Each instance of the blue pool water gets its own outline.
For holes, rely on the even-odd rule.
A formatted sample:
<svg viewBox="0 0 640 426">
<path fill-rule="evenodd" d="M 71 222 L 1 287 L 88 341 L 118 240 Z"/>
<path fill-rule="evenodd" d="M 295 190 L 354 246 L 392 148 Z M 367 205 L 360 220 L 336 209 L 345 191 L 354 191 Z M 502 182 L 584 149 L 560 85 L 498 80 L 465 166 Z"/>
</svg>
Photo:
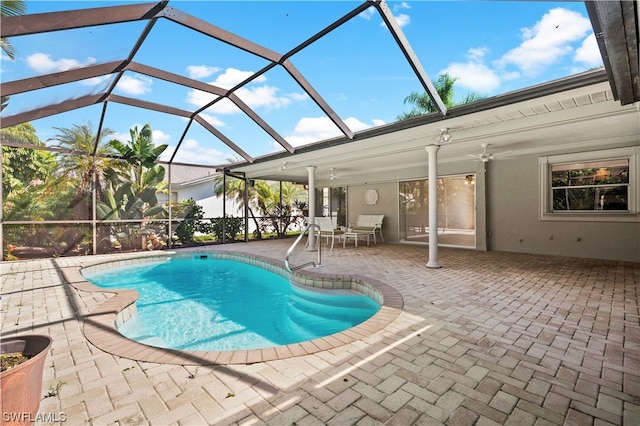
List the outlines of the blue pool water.
<svg viewBox="0 0 640 426">
<path fill-rule="evenodd" d="M 86 273 L 85 278 L 101 288 L 135 289 L 141 294 L 137 302 L 137 314 L 117 329 L 126 337 L 152 346 L 186 350 L 222 350 L 249 349 L 289 344 L 317 338 L 345 330 L 368 319 L 379 310 L 379 305 L 368 297 L 352 292 L 341 292 L 337 295 L 321 291 L 310 291 L 291 284 L 285 278 L 263 269 L 237 261 L 214 259 L 175 258 L 151 263 L 143 263 Z"/>
</svg>

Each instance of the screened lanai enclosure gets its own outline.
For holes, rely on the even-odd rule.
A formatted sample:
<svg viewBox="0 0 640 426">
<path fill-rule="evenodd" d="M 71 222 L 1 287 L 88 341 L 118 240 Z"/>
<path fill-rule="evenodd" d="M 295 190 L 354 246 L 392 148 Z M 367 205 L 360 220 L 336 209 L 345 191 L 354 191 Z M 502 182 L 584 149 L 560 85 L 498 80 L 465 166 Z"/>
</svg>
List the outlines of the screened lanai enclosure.
<svg viewBox="0 0 640 426">
<path fill-rule="evenodd" d="M 361 214 L 384 214 L 383 232 L 387 242 L 428 244 L 435 231 L 441 245 L 479 249 L 506 249 L 490 239 L 501 208 L 492 207 L 506 183 L 520 180 L 499 175 L 511 158 L 536 163 L 544 157 L 555 173 L 574 171 L 565 181 L 554 178 L 542 217 L 584 210 L 628 223 L 638 224 L 638 106 L 637 2 L 526 2 L 530 13 L 548 19 L 530 23 L 507 2 L 366 2 L 232 2 L 218 1 L 104 2 L 25 2 L 26 10 L 3 14 L 0 29 L 3 50 L 1 94 L 2 198 L 2 260 L 149 250 L 296 236 L 311 217 L 330 216 L 335 228 L 351 226 Z M 480 93 L 462 84 L 446 52 L 460 26 L 477 36 L 468 51 L 460 51 L 455 63 L 482 68 L 482 58 L 496 40 L 489 29 L 501 25 L 504 16 L 514 16 L 515 28 L 548 22 L 570 15 L 585 41 L 591 40 L 599 62 L 555 68 L 551 75 L 531 73 Z M 526 51 L 514 52 L 501 58 L 506 76 Z M 586 150 L 609 153 L 557 160 L 560 156 Z M 445 87 L 458 89 L 455 101 Z M 425 146 L 439 147 L 427 153 Z"/>
<path fill-rule="evenodd" d="M 376 20 L 385 24 L 388 31 L 376 31 L 375 43 L 395 44 L 396 66 L 414 71 L 414 85 L 428 92 L 441 112 L 445 108 L 386 4 L 381 2 L 326 7 L 321 19 L 317 16 L 296 17 L 299 22 L 310 18 L 322 24 L 298 30 L 300 36 L 281 38 L 275 51 L 241 34 L 253 35 L 250 27 L 242 24 L 242 15 L 267 12 L 263 25 L 273 31 L 293 7 L 293 3 L 274 14 L 274 3 L 251 4 L 249 8 L 222 2 L 172 4 L 161 2 L 101 7 L 77 9 L 77 3 L 27 4 L 43 10 L 36 13 L 3 17 L 2 36 L 12 44 L 17 61 L 38 62 L 48 45 L 68 46 L 56 54 L 73 58 L 76 42 L 91 46 L 91 57 L 62 67 L 63 71 L 45 73 L 35 65 L 29 74 L 2 83 L 3 203 L 3 258 L 98 253 L 114 251 L 156 249 L 210 237 L 220 242 L 246 240 L 250 233 L 260 239 L 264 233 L 280 237 L 299 228 L 308 210 L 308 186 L 279 180 L 246 180 L 244 175 L 225 171 L 227 163 L 254 162 L 256 157 L 277 151 L 293 153 L 296 149 L 250 104 L 253 97 L 277 84 L 282 93 L 266 107 L 276 109 L 302 98 L 306 99 L 304 115 L 317 115 L 323 122 L 323 135 L 342 135 L 352 139 L 359 124 L 350 127 L 320 94 L 322 87 L 316 89 L 305 76 L 317 73 L 315 55 L 325 49 L 323 37 L 345 37 L 358 15 L 377 13 Z M 322 215 L 335 207 L 336 220 L 345 225 L 345 194 L 343 188 L 324 188 L 314 193 Z M 225 74 L 210 84 L 198 77 L 214 73 L 210 66 L 188 64 L 186 76 L 177 63 L 204 63 L 211 53 L 224 57 Z M 135 114 L 140 126 L 131 127 L 129 138 L 117 138 L 119 130 L 108 127 L 122 114 Z M 189 110 L 160 99 L 155 93 L 181 93 L 188 97 Z M 274 121 L 285 128 L 303 120 L 290 109 Z M 167 125 L 181 133 L 172 144 L 158 143 Z M 21 50 L 23 39 L 38 46 L 38 54 Z M 328 67 L 339 74 L 344 54 L 339 52 L 338 62 Z M 218 114 L 234 116 L 231 127 L 220 121 Z M 35 126 L 51 126 L 44 141 Z M 294 141 L 298 145 L 316 142 L 319 137 L 306 136 L 307 140 Z M 157 53 L 159 48 L 171 52 L 169 57 Z M 302 70 L 293 65 L 293 57 L 302 64 Z M 121 33 L 117 44 L 111 35 Z M 169 27 L 173 41 L 167 42 Z"/>
</svg>

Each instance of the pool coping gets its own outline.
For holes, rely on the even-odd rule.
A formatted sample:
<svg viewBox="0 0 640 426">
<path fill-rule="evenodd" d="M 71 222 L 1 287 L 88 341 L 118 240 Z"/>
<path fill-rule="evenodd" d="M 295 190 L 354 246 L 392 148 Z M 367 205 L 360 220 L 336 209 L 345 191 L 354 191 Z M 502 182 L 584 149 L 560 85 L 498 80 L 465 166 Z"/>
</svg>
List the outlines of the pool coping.
<svg viewBox="0 0 640 426">
<path fill-rule="evenodd" d="M 284 263 L 263 256 L 231 251 L 217 251 L 209 249 L 189 252 L 166 251 L 115 260 L 100 260 L 62 268 L 61 272 L 64 280 L 78 291 L 106 293 L 115 294 L 100 304 L 84 317 L 83 332 L 86 339 L 99 349 L 111 354 L 138 361 L 178 365 L 209 365 L 250 364 L 307 355 L 336 348 L 365 339 L 389 325 L 399 316 L 404 304 L 401 293 L 382 281 L 356 274 L 326 274 L 309 270 L 287 271 Z M 82 275 L 81 270 L 99 269 L 116 264 L 127 265 L 147 262 L 169 257 L 190 257 L 210 254 L 217 258 L 234 260 L 261 267 L 284 277 L 299 285 L 328 289 L 351 289 L 371 297 L 381 305 L 379 311 L 367 320 L 349 329 L 327 336 L 299 343 L 257 349 L 218 351 L 193 351 L 158 348 L 128 339 L 117 331 L 117 327 L 135 314 L 138 292 L 134 290 L 100 288 L 89 282 Z"/>
</svg>

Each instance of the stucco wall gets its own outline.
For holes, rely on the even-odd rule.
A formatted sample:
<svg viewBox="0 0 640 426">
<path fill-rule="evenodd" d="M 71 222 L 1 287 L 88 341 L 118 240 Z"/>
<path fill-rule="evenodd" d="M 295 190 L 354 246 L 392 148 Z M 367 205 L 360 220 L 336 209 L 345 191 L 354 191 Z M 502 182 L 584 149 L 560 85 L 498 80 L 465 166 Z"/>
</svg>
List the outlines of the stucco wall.
<svg viewBox="0 0 640 426">
<path fill-rule="evenodd" d="M 348 187 L 347 205 L 348 223 L 355 224 L 359 214 L 380 214 L 384 215 L 382 233 L 385 241 L 392 242 L 398 241 L 398 184 L 395 182 L 386 182 L 388 183 L 369 184 Z M 376 189 L 378 193 L 378 202 L 374 205 L 367 205 L 365 201 L 365 194 L 368 189 Z"/>
<path fill-rule="evenodd" d="M 640 222 L 584 221 L 558 221 L 540 220 L 540 197 L 539 154 L 514 159 L 502 158 L 485 163 L 471 161 L 439 164 L 439 176 L 474 173 L 476 177 L 476 249 L 566 256 L 640 262 Z M 348 190 L 348 220 L 354 224 L 359 214 L 384 214 L 383 234 L 386 242 L 398 242 L 398 180 L 426 178 L 428 174 L 426 160 L 424 168 L 397 170 L 384 176 L 371 176 L 371 180 L 376 179 L 378 183 L 350 184 Z M 379 190 L 379 202 L 371 207 L 365 203 L 365 191 L 371 188 Z"/>
<path fill-rule="evenodd" d="M 487 173 L 488 199 L 488 249 L 501 251 L 570 256 L 575 257 L 631 261 L 640 262 L 640 223 L 568 221 L 540 221 L 540 183 L 538 157 L 533 155 L 516 159 L 503 159 L 490 162 Z"/>
<path fill-rule="evenodd" d="M 405 169 L 398 169 L 383 175 L 373 175 L 369 177 L 378 183 L 352 184 L 348 186 L 347 204 L 348 208 L 348 221 L 355 223 L 359 214 L 384 214 L 383 231 L 385 242 L 399 242 L 398 228 L 399 216 L 398 182 L 402 180 L 426 179 L 428 173 L 426 157 L 424 167 Z M 439 165 L 439 176 L 445 176 L 474 174 L 476 178 L 476 216 L 475 220 L 477 236 L 476 241 L 476 250 L 486 250 L 486 230 L 484 189 L 485 184 L 483 163 L 475 161 L 463 161 L 452 163 L 446 163 Z M 368 189 L 377 189 L 379 196 L 377 204 L 372 206 L 365 203 L 365 194 Z"/>
</svg>

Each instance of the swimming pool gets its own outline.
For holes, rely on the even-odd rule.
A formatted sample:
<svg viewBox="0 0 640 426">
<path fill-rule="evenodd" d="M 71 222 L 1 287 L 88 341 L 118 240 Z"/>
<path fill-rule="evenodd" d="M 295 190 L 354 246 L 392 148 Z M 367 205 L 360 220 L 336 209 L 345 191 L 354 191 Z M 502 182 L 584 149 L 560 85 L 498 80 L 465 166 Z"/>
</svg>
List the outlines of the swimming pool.
<svg viewBox="0 0 640 426">
<path fill-rule="evenodd" d="M 259 348 L 291 344 L 337 333 L 361 323 L 374 315 L 380 309 L 380 305 L 365 295 L 349 290 L 328 291 L 295 285 L 282 276 L 259 267 L 230 259 L 218 259 L 208 255 L 193 255 L 189 257 L 172 257 L 130 265 L 83 271 L 85 278 L 99 287 L 109 289 L 135 289 L 141 294 L 136 303 L 137 314 L 119 326 L 118 331 L 128 338 L 156 347 L 184 350 L 219 351 Z"/>
</svg>

